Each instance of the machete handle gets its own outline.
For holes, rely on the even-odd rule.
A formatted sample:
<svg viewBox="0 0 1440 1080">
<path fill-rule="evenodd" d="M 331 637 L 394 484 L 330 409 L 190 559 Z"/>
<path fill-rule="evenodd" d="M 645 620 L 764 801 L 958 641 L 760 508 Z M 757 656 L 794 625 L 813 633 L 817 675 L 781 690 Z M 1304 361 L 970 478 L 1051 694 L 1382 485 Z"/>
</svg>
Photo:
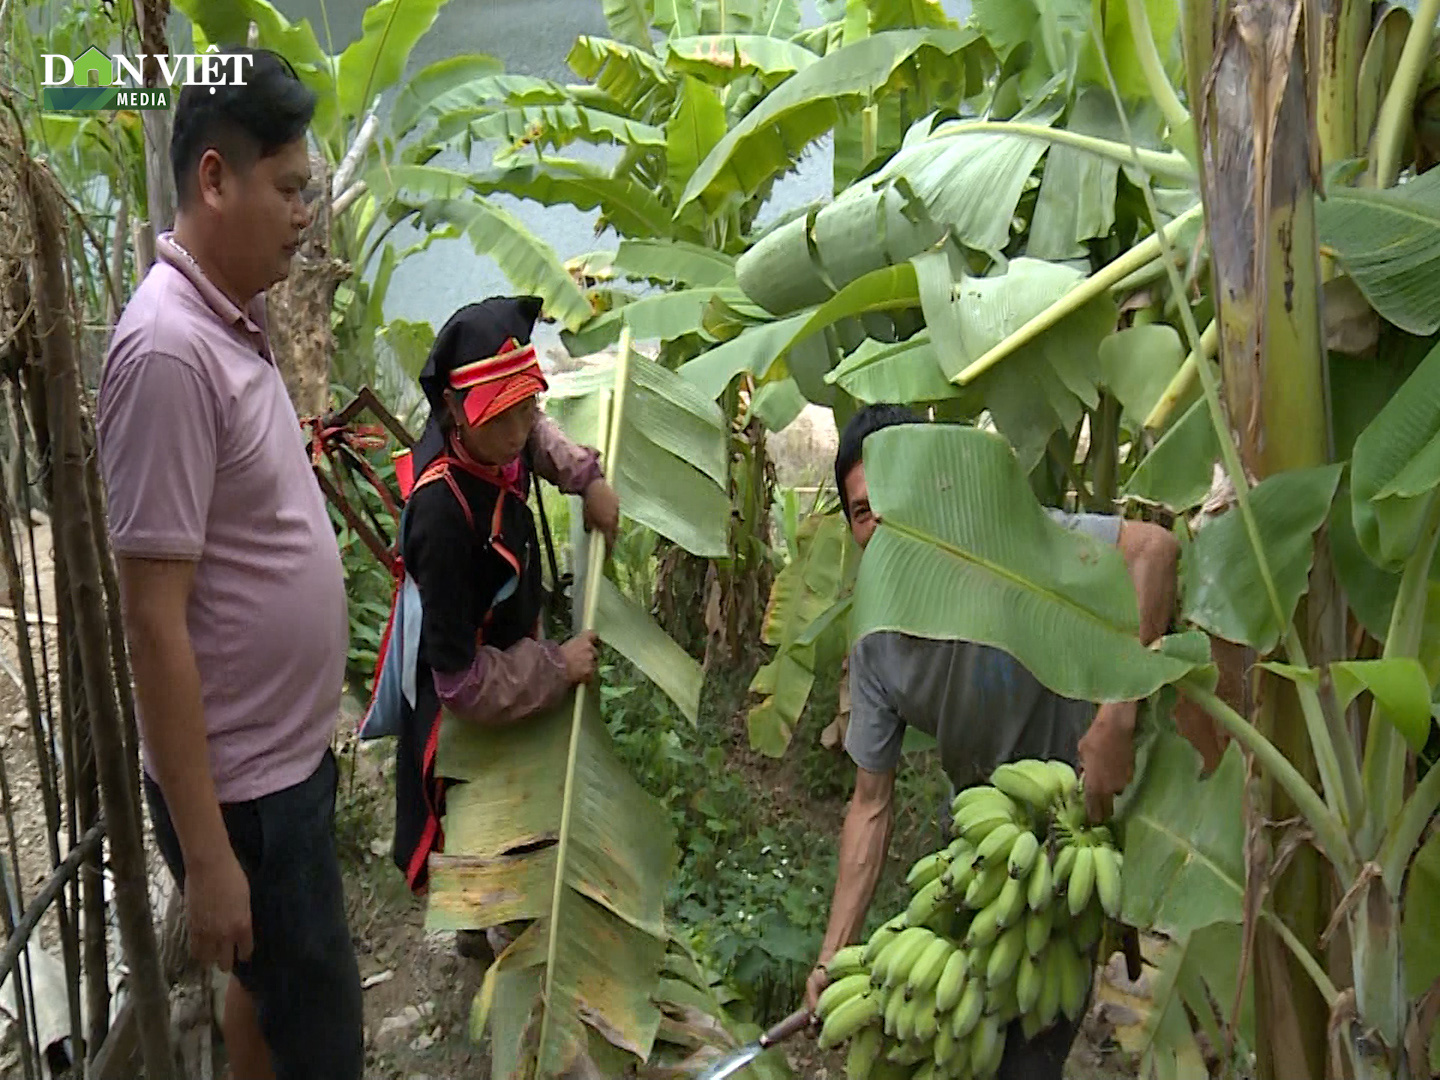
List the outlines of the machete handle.
<svg viewBox="0 0 1440 1080">
<path fill-rule="evenodd" d="M 776 1024 L 761 1036 L 758 1044 L 767 1049 L 794 1036 L 811 1024 L 814 1018 L 813 1013 L 807 1008 L 801 1008 Z"/>
</svg>

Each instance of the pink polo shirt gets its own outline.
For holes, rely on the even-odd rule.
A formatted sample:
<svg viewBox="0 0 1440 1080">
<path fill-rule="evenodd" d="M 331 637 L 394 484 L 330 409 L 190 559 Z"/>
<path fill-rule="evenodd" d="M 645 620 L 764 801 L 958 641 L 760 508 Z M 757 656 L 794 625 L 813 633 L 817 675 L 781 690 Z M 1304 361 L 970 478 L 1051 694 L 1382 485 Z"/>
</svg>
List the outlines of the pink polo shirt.
<svg viewBox="0 0 1440 1080">
<path fill-rule="evenodd" d="M 212 285 L 166 234 L 157 240 L 157 261 L 130 300 L 114 332 L 99 393 L 97 430 L 112 545 L 116 555 L 197 562 L 187 621 L 200 676 L 211 769 L 221 803 L 248 801 L 298 784 L 316 769 L 335 729 L 347 652 L 348 626 L 343 573 L 334 533 L 311 469 L 305 441 L 265 336 L 263 296 L 243 312 Z M 147 746 L 144 765 L 154 774 Z"/>
</svg>

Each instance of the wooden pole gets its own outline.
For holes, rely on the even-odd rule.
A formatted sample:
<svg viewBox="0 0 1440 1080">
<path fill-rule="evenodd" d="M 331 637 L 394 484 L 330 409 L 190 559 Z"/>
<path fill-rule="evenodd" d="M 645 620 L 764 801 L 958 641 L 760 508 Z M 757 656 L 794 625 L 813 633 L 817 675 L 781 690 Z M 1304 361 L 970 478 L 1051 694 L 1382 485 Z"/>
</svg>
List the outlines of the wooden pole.
<svg viewBox="0 0 1440 1080">
<path fill-rule="evenodd" d="M 101 574 L 91 528 L 79 407 L 81 390 L 65 268 L 64 223 L 55 193 L 46 187 L 49 178 L 32 163 L 22 160 L 20 168 L 21 189 L 30 205 L 36 248 L 36 310 L 42 337 L 54 443 L 55 504 L 53 518 L 57 547 L 65 556 L 100 785 L 115 881 L 115 904 L 131 982 L 147 1080 L 178 1080 L 169 1039 L 169 1008 L 150 911 L 138 800 L 129 786 L 122 723 L 111 679 Z"/>
</svg>

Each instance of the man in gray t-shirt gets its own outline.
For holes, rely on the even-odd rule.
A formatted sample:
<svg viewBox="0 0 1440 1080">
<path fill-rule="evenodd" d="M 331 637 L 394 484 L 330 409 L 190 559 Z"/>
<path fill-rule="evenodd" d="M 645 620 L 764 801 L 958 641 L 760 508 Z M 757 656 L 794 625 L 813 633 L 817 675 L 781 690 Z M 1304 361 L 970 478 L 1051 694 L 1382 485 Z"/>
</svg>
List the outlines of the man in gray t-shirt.
<svg viewBox="0 0 1440 1080">
<path fill-rule="evenodd" d="M 1046 688 L 1004 650 L 972 642 L 921 639 L 895 632 L 876 632 L 855 643 L 850 656 L 850 718 L 845 745 L 858 770 L 856 784 L 840 838 L 839 868 L 829 922 L 818 964 L 807 985 L 807 1000 L 812 1008 L 827 979 L 823 966 L 839 948 L 858 938 L 885 860 L 892 828 L 894 783 L 906 726 L 913 726 L 937 738 L 943 769 L 957 789 L 983 782 L 1000 763 L 1027 758 L 1059 758 L 1074 764 L 1084 774 L 1087 806 L 1093 818 L 1108 816 L 1111 802 L 1132 778 L 1135 702 L 1096 705 L 1064 698 Z M 1054 520 L 1120 548 L 1136 588 L 1142 641 L 1152 642 L 1166 630 L 1174 603 L 1178 546 L 1172 535 L 1158 526 L 1101 515 L 1071 515 L 1052 509 Z M 864 547 L 879 523 L 871 511 L 862 460 L 863 440 L 877 429 L 920 420 L 902 406 L 878 405 L 861 410 L 848 422 L 840 440 L 835 472 L 843 507 L 857 543 Z M 1062 1023 L 1026 1042 L 1017 1023 L 1008 1036 L 1000 1080 L 1058 1080 L 1079 1024 Z"/>
<path fill-rule="evenodd" d="M 1097 710 L 1092 703 L 1062 698 L 1047 689 L 1014 658 L 999 648 L 971 642 L 924 639 L 886 630 L 858 640 L 849 657 L 851 715 L 844 748 L 857 766 L 872 773 L 888 773 L 897 767 L 907 724 L 937 739 L 943 769 L 957 789 L 984 782 L 995 767 L 1004 762 L 1030 758 L 1057 758 L 1077 763 L 1077 745 Z M 1089 514 L 1071 515 L 1051 509 L 1053 519 L 1112 545 L 1118 543 L 1121 518 Z"/>
</svg>

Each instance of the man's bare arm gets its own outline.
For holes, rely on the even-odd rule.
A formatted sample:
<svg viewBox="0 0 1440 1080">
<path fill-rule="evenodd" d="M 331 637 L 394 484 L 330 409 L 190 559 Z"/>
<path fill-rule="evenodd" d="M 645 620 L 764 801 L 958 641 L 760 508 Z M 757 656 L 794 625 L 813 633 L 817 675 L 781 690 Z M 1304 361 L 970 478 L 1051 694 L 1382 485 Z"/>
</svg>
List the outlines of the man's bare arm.
<svg viewBox="0 0 1440 1080">
<path fill-rule="evenodd" d="M 877 773 L 858 768 L 856 784 L 841 833 L 837 877 L 828 925 L 818 962 L 823 965 L 840 949 L 859 935 L 882 871 L 893 829 L 893 805 L 895 772 Z M 817 996 L 823 980 L 812 979 L 806 995 Z"/>
<path fill-rule="evenodd" d="M 199 675 L 187 626 L 187 604 L 197 565 L 193 562 L 120 558 L 119 567 L 127 637 L 144 731 L 157 781 L 170 808 L 187 867 L 202 861 L 221 843 L 229 847 L 209 764 Z"/>
<path fill-rule="evenodd" d="M 1136 591 L 1141 642 L 1148 646 L 1164 634 L 1173 613 L 1177 583 L 1178 543 L 1169 531 L 1147 522 L 1121 522 L 1118 544 Z M 1080 741 L 1079 752 L 1085 783 L 1087 807 L 1092 819 L 1100 820 L 1110 815 L 1114 796 L 1123 791 L 1133 777 L 1134 758 L 1133 735 L 1137 717 L 1136 701 L 1102 704 L 1084 737 Z"/>
</svg>

